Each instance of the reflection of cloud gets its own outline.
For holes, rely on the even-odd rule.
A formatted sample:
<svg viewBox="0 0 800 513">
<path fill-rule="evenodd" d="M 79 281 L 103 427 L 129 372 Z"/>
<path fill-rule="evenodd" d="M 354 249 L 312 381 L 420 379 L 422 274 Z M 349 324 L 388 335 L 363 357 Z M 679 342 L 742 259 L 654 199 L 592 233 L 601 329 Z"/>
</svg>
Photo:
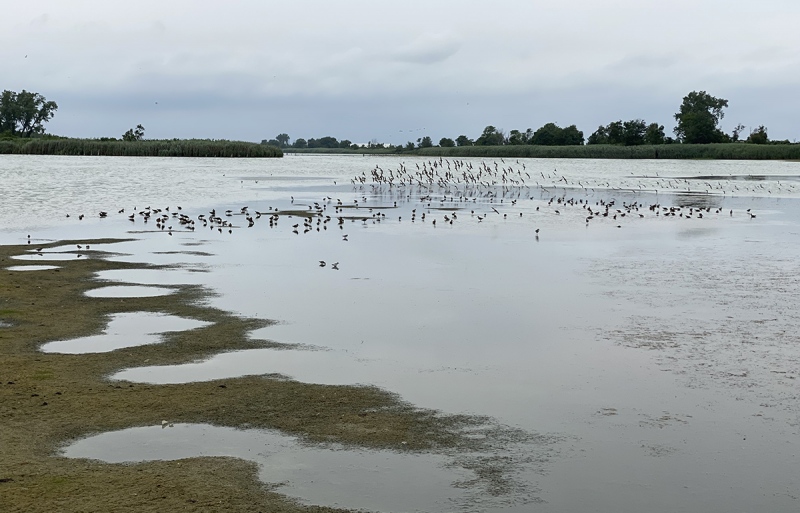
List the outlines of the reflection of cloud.
<svg viewBox="0 0 800 513">
<path fill-rule="evenodd" d="M 454 36 L 447 34 L 423 34 L 410 43 L 403 46 L 392 53 L 392 59 L 397 61 L 424 64 L 431 64 L 443 61 L 458 52 L 461 46 L 461 42 Z"/>
</svg>

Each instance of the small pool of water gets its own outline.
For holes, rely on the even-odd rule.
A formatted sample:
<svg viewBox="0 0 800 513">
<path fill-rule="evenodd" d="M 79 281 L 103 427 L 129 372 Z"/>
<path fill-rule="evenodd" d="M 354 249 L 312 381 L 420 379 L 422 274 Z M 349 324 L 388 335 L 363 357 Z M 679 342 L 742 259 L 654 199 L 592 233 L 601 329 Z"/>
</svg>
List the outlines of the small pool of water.
<svg viewBox="0 0 800 513">
<path fill-rule="evenodd" d="M 123 463 L 181 459 L 202 456 L 221 456 L 236 457 L 252 461 L 259 465 L 259 478 L 266 483 L 280 483 L 276 490 L 305 503 L 352 509 L 363 509 L 379 511 L 417 511 L 440 512 L 457 510 L 470 502 L 469 491 L 452 486 L 459 482 L 476 478 L 471 471 L 450 467 L 445 457 L 429 454 L 402 454 L 389 451 L 348 450 L 338 446 L 309 446 L 299 443 L 297 439 L 274 431 L 258 430 L 241 430 L 204 424 L 176 424 L 172 427 L 159 425 L 133 428 L 97 435 L 78 441 L 63 449 L 62 454 L 67 457 L 96 459 L 110 463 Z"/>
<path fill-rule="evenodd" d="M 40 348 L 41 352 L 75 354 L 109 352 L 117 349 L 142 345 L 159 343 L 163 341 L 162 334 L 170 332 L 184 331 L 206 326 L 212 323 L 152 312 L 133 312 L 131 313 L 121 313 L 113 315 L 103 334 L 47 343 Z"/>
<path fill-rule="evenodd" d="M 122 298 L 145 297 L 154 297 L 166 295 L 174 293 L 176 290 L 171 288 L 161 287 L 135 286 L 111 286 L 94 289 L 86 292 L 86 296 L 98 298 Z"/>
<path fill-rule="evenodd" d="M 5 269 L 12 271 L 32 271 L 47 270 L 51 270 L 60 268 L 60 266 L 50 265 L 22 265 L 18 266 L 12 266 Z"/>
</svg>

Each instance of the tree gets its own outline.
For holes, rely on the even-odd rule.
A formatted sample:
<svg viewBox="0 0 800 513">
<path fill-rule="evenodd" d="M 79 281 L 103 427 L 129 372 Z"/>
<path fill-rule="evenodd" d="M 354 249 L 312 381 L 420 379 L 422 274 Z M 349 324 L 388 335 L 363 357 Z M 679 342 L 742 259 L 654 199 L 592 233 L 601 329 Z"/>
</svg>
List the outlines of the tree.
<svg viewBox="0 0 800 513">
<path fill-rule="evenodd" d="M 19 93 L 5 89 L 0 97 L 0 133 L 7 133 L 13 136 L 30 137 L 34 134 L 44 134 L 43 124 L 51 120 L 58 107 L 54 101 L 47 101 L 45 97 L 40 94 L 23 90 Z"/>
<path fill-rule="evenodd" d="M 683 102 L 680 107 L 680 111 L 674 115 L 677 122 L 674 132 L 681 142 L 695 144 L 702 144 L 724 142 L 729 138 L 718 128 L 719 123 L 724 116 L 723 109 L 728 106 L 728 100 L 713 97 L 704 91 L 697 92 L 693 91 L 683 98 Z"/>
<path fill-rule="evenodd" d="M 548 123 L 543 126 L 534 132 L 528 144 L 539 145 L 557 146 L 572 145 L 582 145 L 584 142 L 583 132 L 577 129 L 576 125 L 572 125 L 566 128 L 561 128 L 554 123 Z"/>
<path fill-rule="evenodd" d="M 508 138 L 508 145 L 520 145 L 527 144 L 530 135 L 532 135 L 531 129 L 529 129 L 524 133 L 517 130 L 510 130 Z"/>
<path fill-rule="evenodd" d="M 306 140 L 302 138 L 297 138 L 299 139 L 296 139 L 292 146 L 295 148 L 306 148 L 308 147 L 308 143 Z"/>
<path fill-rule="evenodd" d="M 591 134 L 587 140 L 587 144 L 593 145 L 594 144 L 610 144 L 609 141 L 608 130 L 606 126 L 601 125 L 595 132 Z"/>
<path fill-rule="evenodd" d="M 457 146 L 461 147 L 466 146 L 471 146 L 475 143 L 465 135 L 461 135 L 456 138 L 455 142 L 456 142 Z"/>
<path fill-rule="evenodd" d="M 144 138 L 145 128 L 140 124 L 138 124 L 135 129 L 130 129 L 122 135 L 122 140 L 130 142 L 136 141 L 140 141 Z"/>
<path fill-rule="evenodd" d="M 742 124 L 740 123 L 733 129 L 731 138 L 732 142 L 738 142 L 740 138 L 740 134 L 743 132 L 746 127 Z"/>
<path fill-rule="evenodd" d="M 290 137 L 289 135 L 285 133 L 281 133 L 275 137 L 275 140 L 279 143 L 279 147 L 284 148 L 289 147 L 289 143 Z"/>
<path fill-rule="evenodd" d="M 453 147 L 457 144 L 453 141 L 453 139 L 447 138 L 441 138 L 439 142 L 439 146 L 442 147 Z"/>
<path fill-rule="evenodd" d="M 494 126 L 486 126 L 481 136 L 475 141 L 475 145 L 494 146 L 503 145 L 505 141 L 505 136 L 501 130 L 497 130 Z"/>
<path fill-rule="evenodd" d="M 419 138 L 417 139 L 418 147 L 421 148 L 428 148 L 433 146 L 433 143 L 431 137 L 427 136 L 423 136 L 425 137 Z"/>
<path fill-rule="evenodd" d="M 664 126 L 657 123 L 650 123 L 647 127 L 644 137 L 646 144 L 653 145 L 658 145 L 666 143 L 666 138 L 664 130 Z"/>
<path fill-rule="evenodd" d="M 610 123 L 606 126 L 600 126 L 589 138 L 587 144 L 610 144 L 632 146 L 632 145 L 653 144 L 665 144 L 664 126 L 656 123 L 647 124 L 643 119 L 635 119 L 624 122 L 620 120 Z"/>
<path fill-rule="evenodd" d="M 752 131 L 746 141 L 746 142 L 754 144 L 768 144 L 769 140 L 767 132 L 767 128 L 763 125 L 760 125 L 759 127 Z"/>
</svg>

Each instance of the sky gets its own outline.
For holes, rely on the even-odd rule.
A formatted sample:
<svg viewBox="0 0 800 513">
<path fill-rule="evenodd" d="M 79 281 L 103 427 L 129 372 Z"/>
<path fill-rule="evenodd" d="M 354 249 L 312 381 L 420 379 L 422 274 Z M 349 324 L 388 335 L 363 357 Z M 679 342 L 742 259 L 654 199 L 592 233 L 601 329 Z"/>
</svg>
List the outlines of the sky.
<svg viewBox="0 0 800 513">
<path fill-rule="evenodd" d="M 145 138 L 206 138 L 260 141 L 286 132 L 292 139 L 330 136 L 359 143 L 373 141 L 400 145 L 424 136 L 477 138 L 488 124 L 505 131 L 535 129 L 550 121 L 563 127 L 575 124 L 587 137 L 599 126 L 618 120 L 641 119 L 662 124 L 670 136 L 682 98 L 691 91 L 702 91 L 730 101 L 720 128 L 729 133 L 740 122 L 748 131 L 765 124 L 771 139 L 800 140 L 800 3 L 796 0 L 573 0 L 566 2 L 531 0 L 441 0 L 237 1 L 163 0 L 5 2 L 0 22 L 0 90 L 34 91 L 59 104 L 47 132 L 72 137 L 118 137 L 139 123 L 146 127 Z"/>
</svg>

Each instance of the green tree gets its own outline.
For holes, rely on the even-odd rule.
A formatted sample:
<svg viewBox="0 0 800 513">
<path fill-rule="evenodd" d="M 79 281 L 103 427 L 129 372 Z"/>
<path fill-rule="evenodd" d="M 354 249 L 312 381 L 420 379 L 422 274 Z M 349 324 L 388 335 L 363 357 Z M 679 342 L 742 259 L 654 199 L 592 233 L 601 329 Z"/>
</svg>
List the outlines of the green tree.
<svg viewBox="0 0 800 513">
<path fill-rule="evenodd" d="M 130 129 L 122 135 L 122 140 L 125 141 L 131 142 L 136 141 L 140 141 L 144 138 L 145 128 L 140 124 L 138 124 L 135 129 Z"/>
<path fill-rule="evenodd" d="M 413 150 L 415 149 L 415 145 L 413 142 L 409 141 L 408 141 L 405 146 L 405 149 L 408 150 Z"/>
<path fill-rule="evenodd" d="M 428 148 L 433 146 L 433 143 L 431 137 L 427 136 L 423 136 L 425 137 L 419 138 L 417 139 L 417 143 L 419 148 Z"/>
<path fill-rule="evenodd" d="M 487 126 L 480 137 L 475 141 L 475 145 L 484 146 L 496 146 L 503 145 L 505 141 L 505 136 L 501 130 L 497 130 L 494 126 Z"/>
<path fill-rule="evenodd" d="M 52 101 L 47 101 L 45 97 L 40 94 L 23 90 L 19 93 L 5 89 L 0 96 L 0 133 L 7 133 L 13 136 L 30 137 L 34 134 L 44 134 L 43 124 L 51 120 L 58 108 L 57 104 Z"/>
<path fill-rule="evenodd" d="M 449 138 L 440 138 L 439 145 L 441 147 L 454 147 L 456 144 L 454 140 Z"/>
<path fill-rule="evenodd" d="M 695 144 L 702 144 L 724 142 L 729 139 L 718 127 L 719 123 L 724 116 L 723 109 L 728 106 L 728 100 L 713 97 L 704 91 L 697 92 L 693 91 L 683 98 L 683 102 L 680 107 L 680 111 L 674 115 L 677 122 L 674 132 L 681 142 Z"/>
<path fill-rule="evenodd" d="M 339 147 L 344 149 L 351 148 L 352 145 L 353 147 L 353 143 L 350 141 L 345 139 L 339 142 Z"/>
<path fill-rule="evenodd" d="M 609 141 L 608 130 L 606 126 L 600 125 L 596 131 L 591 134 L 587 140 L 587 144 L 610 144 Z"/>
<path fill-rule="evenodd" d="M 292 146 L 295 148 L 307 148 L 308 146 L 308 142 L 303 138 L 299 138 L 294 141 L 294 142 Z"/>
<path fill-rule="evenodd" d="M 466 146 L 471 146 L 475 143 L 465 135 L 461 135 L 456 138 L 455 142 L 456 142 L 457 146 L 461 147 Z"/>
<path fill-rule="evenodd" d="M 520 145 L 527 144 L 529 138 L 532 134 L 531 128 L 525 132 L 521 132 L 518 130 L 512 130 L 509 132 L 508 141 L 507 141 L 509 145 Z"/>
<path fill-rule="evenodd" d="M 640 145 L 644 144 L 647 126 L 644 120 L 638 119 L 623 122 L 623 144 L 627 146 Z"/>
<path fill-rule="evenodd" d="M 289 143 L 290 137 L 289 135 L 285 133 L 281 133 L 275 137 L 275 140 L 279 143 L 279 147 L 284 148 L 289 147 Z"/>
<path fill-rule="evenodd" d="M 583 132 L 577 129 L 576 125 L 572 125 L 566 128 L 562 128 L 554 123 L 548 123 L 543 126 L 534 132 L 528 144 L 554 146 L 577 145 L 582 145 L 584 142 Z"/>
<path fill-rule="evenodd" d="M 666 143 L 666 138 L 664 130 L 664 126 L 657 123 L 650 123 L 647 127 L 644 137 L 646 144 L 653 145 L 658 145 Z"/>
<path fill-rule="evenodd" d="M 767 128 L 763 125 L 760 125 L 759 127 L 752 131 L 746 141 L 746 142 L 754 144 L 768 144 L 769 140 L 767 132 Z"/>
</svg>

